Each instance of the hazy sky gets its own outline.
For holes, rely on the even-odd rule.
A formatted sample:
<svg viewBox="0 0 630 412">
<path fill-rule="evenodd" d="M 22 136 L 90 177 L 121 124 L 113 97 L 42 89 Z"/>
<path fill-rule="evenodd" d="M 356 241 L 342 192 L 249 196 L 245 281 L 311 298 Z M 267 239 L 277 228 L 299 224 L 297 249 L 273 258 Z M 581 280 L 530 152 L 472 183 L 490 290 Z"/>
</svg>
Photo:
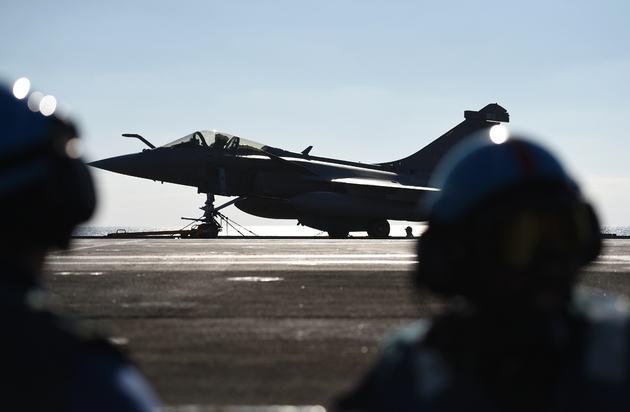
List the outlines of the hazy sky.
<svg viewBox="0 0 630 412">
<path fill-rule="evenodd" d="M 630 225 L 630 131 L 630 1 L 530 0 L 526 2 L 494 1 L 160 1 L 0 1 L 0 78 L 9 83 L 25 75 L 38 90 L 68 104 L 85 140 L 87 161 L 139 151 L 145 146 L 137 140 L 120 137 L 122 133 L 139 133 L 158 146 L 200 129 L 215 129 L 296 152 L 313 145 L 311 154 L 367 162 L 382 162 L 403 157 L 422 147 L 464 119 L 463 110 L 477 110 L 495 101 L 511 112 L 511 129 L 526 133 L 557 152 L 597 206 L 604 225 Z M 205 198 L 192 188 L 160 183 L 94 170 L 101 203 L 91 225 L 114 226 L 182 226 L 181 216 L 198 216 Z M 224 212 L 246 225 L 268 224 L 267 220 L 245 216 L 231 205 Z"/>
</svg>

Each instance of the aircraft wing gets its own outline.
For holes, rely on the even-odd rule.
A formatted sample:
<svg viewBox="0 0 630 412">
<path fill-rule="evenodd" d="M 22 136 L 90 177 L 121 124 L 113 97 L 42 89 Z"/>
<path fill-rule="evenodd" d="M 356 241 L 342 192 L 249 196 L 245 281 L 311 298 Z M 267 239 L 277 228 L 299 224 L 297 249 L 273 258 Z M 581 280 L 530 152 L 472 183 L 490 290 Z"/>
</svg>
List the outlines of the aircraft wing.
<svg viewBox="0 0 630 412">
<path fill-rule="evenodd" d="M 392 181 L 387 181 L 379 179 L 360 178 L 356 177 L 352 177 L 350 178 L 342 178 L 332 179 L 332 183 L 339 183 L 353 186 L 372 187 L 376 187 L 391 188 L 403 190 L 422 191 L 439 191 L 439 189 L 435 188 L 419 186 L 407 185 L 402 184 L 398 182 Z"/>
<path fill-rule="evenodd" d="M 343 178 L 331 179 L 332 183 L 339 184 L 344 186 L 348 194 L 353 195 L 373 197 L 396 201 L 411 202 L 417 202 L 419 198 L 426 196 L 424 195 L 440 190 L 435 188 L 421 186 L 407 185 L 394 181 L 361 177 L 349 177 Z"/>
</svg>

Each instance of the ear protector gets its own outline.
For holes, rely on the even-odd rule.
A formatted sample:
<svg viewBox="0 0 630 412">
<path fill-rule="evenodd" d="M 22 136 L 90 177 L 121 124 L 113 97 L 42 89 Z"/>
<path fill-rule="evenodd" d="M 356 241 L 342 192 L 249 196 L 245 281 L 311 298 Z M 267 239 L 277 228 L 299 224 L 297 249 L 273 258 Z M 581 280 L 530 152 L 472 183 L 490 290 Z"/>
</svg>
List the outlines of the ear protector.
<svg viewBox="0 0 630 412">
<path fill-rule="evenodd" d="M 601 239 L 598 221 L 591 205 L 570 194 L 571 201 L 567 203 L 566 192 L 563 204 L 555 208 L 552 202 L 558 199 L 545 196 L 536 199 L 539 204 L 548 204 L 541 208 L 530 205 L 520 195 L 518 203 L 507 201 L 496 203 L 492 206 L 481 207 L 462 222 L 450 224 L 429 220 L 429 228 L 422 235 L 418 243 L 418 268 L 414 277 L 414 285 L 448 297 L 459 295 L 468 296 L 480 287 L 481 276 L 490 272 L 499 276 L 513 272 L 529 273 L 542 261 L 551 257 L 541 251 L 542 246 L 552 245 L 552 257 L 563 259 L 576 259 L 581 266 L 597 258 L 601 248 Z"/>
<path fill-rule="evenodd" d="M 52 157 L 52 171 L 48 177 L 48 184 L 44 200 L 50 209 L 57 222 L 53 224 L 51 243 L 59 247 L 66 247 L 73 228 L 78 224 L 89 219 L 94 211 L 96 203 L 95 192 L 92 179 L 86 166 L 77 156 L 79 153 L 73 153 L 73 145 L 77 143 L 76 131 L 73 125 L 55 119 L 51 127 L 54 140 L 53 142 L 57 147 Z"/>
<path fill-rule="evenodd" d="M 464 294 L 469 288 L 469 284 L 475 276 L 465 267 L 471 255 L 471 251 L 466 242 L 461 236 L 457 228 L 430 223 L 428 228 L 420 237 L 418 243 L 418 266 L 413 280 L 416 287 L 420 289 L 427 289 L 434 293 L 448 297 Z"/>
</svg>

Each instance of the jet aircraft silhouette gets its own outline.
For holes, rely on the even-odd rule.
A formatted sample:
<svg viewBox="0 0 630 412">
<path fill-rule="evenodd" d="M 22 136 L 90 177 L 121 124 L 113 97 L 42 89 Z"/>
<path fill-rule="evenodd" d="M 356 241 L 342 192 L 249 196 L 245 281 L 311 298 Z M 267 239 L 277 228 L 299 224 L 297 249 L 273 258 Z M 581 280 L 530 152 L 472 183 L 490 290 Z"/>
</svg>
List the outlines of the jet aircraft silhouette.
<svg viewBox="0 0 630 412">
<path fill-rule="evenodd" d="M 448 150 L 471 134 L 509 120 L 509 115 L 505 109 L 497 104 L 490 104 L 478 111 L 464 111 L 465 120 L 414 154 L 399 160 L 375 164 L 366 164 L 314 156 L 310 154 L 312 145 L 297 153 L 261 144 L 222 132 L 204 130 L 195 132 L 157 148 L 141 136 L 134 134 L 122 135 L 140 139 L 150 148 L 138 153 L 114 157 L 89 163 L 95 167 L 131 176 L 196 187 L 199 193 L 208 194 L 203 225 L 209 237 L 215 237 L 221 229 L 215 219 L 219 210 L 232 203 L 244 212 L 261 217 L 277 219 L 296 219 L 300 224 L 328 232 L 329 236 L 335 238 L 347 237 L 349 232 L 366 231 L 370 237 L 382 238 L 389 236 L 390 226 L 387 220 L 422 221 L 426 218 L 419 206 L 428 192 L 440 189 L 430 187 L 428 182 L 435 167 Z M 214 194 L 238 197 L 219 208 L 214 207 Z"/>
</svg>

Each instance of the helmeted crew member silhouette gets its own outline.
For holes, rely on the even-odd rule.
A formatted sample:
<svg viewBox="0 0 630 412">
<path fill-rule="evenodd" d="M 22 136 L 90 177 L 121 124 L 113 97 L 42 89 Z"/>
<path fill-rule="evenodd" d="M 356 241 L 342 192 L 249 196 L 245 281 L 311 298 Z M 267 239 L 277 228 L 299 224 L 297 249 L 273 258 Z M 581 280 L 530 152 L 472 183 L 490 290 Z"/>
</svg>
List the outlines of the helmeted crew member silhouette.
<svg viewBox="0 0 630 412">
<path fill-rule="evenodd" d="M 37 284 L 46 252 L 52 248 L 67 248 L 73 227 L 91 217 L 95 204 L 95 196 L 91 178 L 84 163 L 78 158 L 77 133 L 73 125 L 58 118 L 31 111 L 24 100 L 18 99 L 0 84 L 0 333 L 0 409 L 10 411 L 151 411 L 158 403 L 155 394 L 136 368 L 105 340 L 84 328 L 80 323 L 55 315 L 46 308 L 44 294 Z"/>
<path fill-rule="evenodd" d="M 418 246 L 418 267 L 414 280 L 418 288 L 426 289 L 451 300 L 446 310 L 438 316 L 409 325 L 391 336 L 384 342 L 380 358 L 355 388 L 336 399 L 331 410 L 345 411 L 630 411 L 630 330 L 628 326 L 627 301 L 618 296 L 608 298 L 574 290 L 579 269 L 596 258 L 601 247 L 599 226 L 593 209 L 583 198 L 577 185 L 548 151 L 530 141 L 514 138 L 502 144 L 474 143 L 450 156 L 439 169 L 436 186 L 441 188 L 429 207 L 428 230 L 421 236 Z"/>
</svg>

